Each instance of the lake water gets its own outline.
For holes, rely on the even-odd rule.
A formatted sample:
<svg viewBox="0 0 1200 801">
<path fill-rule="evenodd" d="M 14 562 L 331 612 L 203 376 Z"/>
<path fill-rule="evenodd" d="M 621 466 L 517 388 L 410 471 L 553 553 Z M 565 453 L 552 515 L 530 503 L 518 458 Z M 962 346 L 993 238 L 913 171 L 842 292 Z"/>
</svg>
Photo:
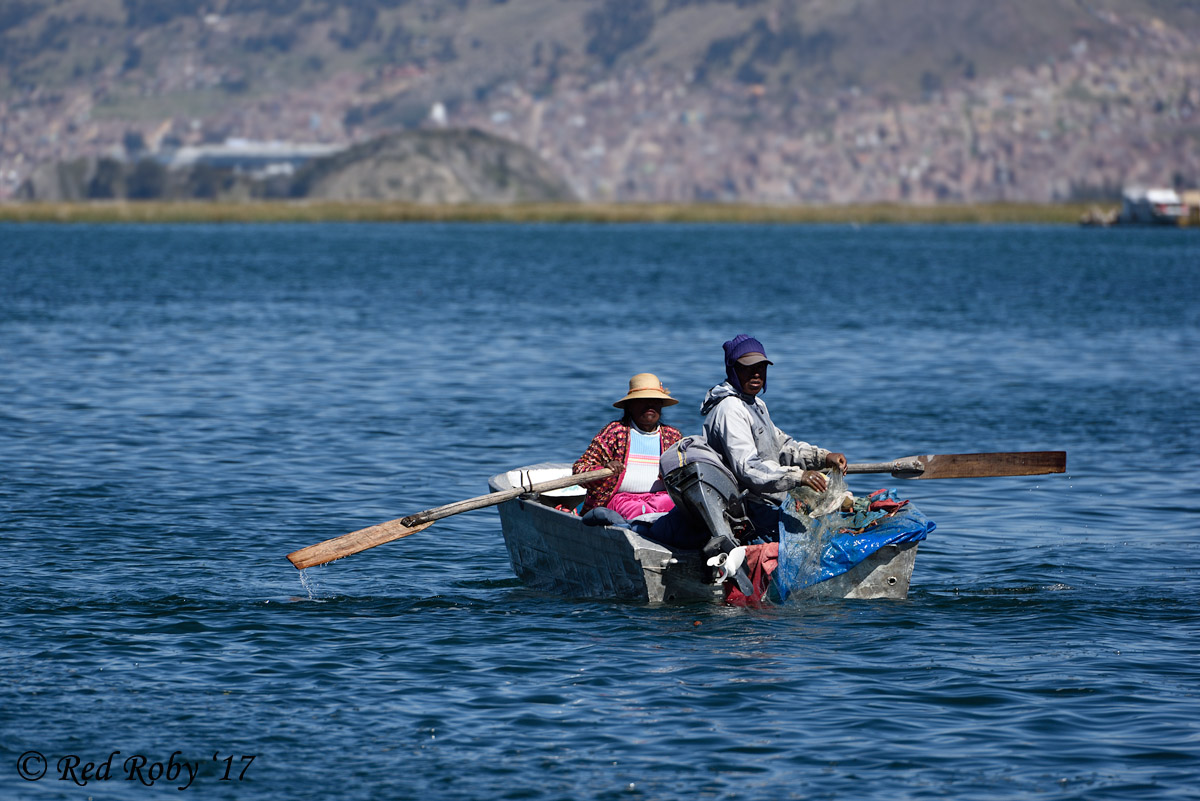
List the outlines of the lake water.
<svg viewBox="0 0 1200 801">
<path fill-rule="evenodd" d="M 7 799 L 253 798 L 258 799 L 1197 799 L 1200 786 L 1200 232 L 1019 227 L 338 225 L 118 226 L 3 225 L 0 234 L 0 797 Z M 698 433 L 703 392 L 722 378 L 721 342 L 743 331 L 759 337 L 774 362 L 765 398 L 784 431 L 867 462 L 925 453 L 1067 450 L 1067 474 L 909 483 L 884 476 L 850 476 L 855 492 L 894 486 L 939 525 L 920 550 L 907 601 L 823 602 L 753 611 L 700 604 L 657 607 L 561 598 L 526 590 L 512 577 L 494 508 L 448 518 L 421 533 L 300 575 L 285 554 L 348 531 L 486 492 L 488 476 L 522 464 L 574 460 L 609 419 L 633 372 L 655 371 L 681 403 L 664 416 L 687 433 Z"/>
</svg>

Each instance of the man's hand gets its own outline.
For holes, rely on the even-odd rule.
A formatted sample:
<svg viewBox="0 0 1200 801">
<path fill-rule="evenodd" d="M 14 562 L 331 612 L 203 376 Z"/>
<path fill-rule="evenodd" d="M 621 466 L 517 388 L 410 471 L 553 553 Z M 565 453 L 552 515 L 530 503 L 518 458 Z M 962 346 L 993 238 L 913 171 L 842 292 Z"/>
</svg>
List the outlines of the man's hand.
<svg viewBox="0 0 1200 801">
<path fill-rule="evenodd" d="M 787 467 L 788 477 L 794 482 L 793 486 L 807 486 L 818 492 L 824 492 L 828 485 L 825 475 L 819 471 L 809 470 L 804 470 L 799 467 Z"/>
<path fill-rule="evenodd" d="M 847 468 L 847 461 L 845 455 L 841 453 L 836 453 L 830 452 L 827 456 L 825 462 L 827 467 L 836 467 L 844 476 Z"/>
<path fill-rule="evenodd" d="M 825 475 L 818 471 L 808 470 L 803 472 L 800 482 L 800 484 L 811 488 L 818 492 L 823 492 L 827 489 L 828 483 Z"/>
</svg>

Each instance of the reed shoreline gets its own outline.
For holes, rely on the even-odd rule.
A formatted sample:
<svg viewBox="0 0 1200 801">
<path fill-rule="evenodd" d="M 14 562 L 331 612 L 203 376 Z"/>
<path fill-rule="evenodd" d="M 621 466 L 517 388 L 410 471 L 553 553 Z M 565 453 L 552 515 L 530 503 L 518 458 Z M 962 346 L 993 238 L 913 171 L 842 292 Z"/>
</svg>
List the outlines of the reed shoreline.
<svg viewBox="0 0 1200 801">
<path fill-rule="evenodd" d="M 1066 203 L 1058 204 L 1011 203 L 932 205 L 883 204 L 768 206 L 737 204 L 587 204 L 433 205 L 380 201 L 357 201 L 159 202 L 96 201 L 76 203 L 0 203 L 0 222 L 120 223 L 429 222 L 572 223 L 721 223 L 848 224 L 1077 224 L 1091 204 Z"/>
</svg>

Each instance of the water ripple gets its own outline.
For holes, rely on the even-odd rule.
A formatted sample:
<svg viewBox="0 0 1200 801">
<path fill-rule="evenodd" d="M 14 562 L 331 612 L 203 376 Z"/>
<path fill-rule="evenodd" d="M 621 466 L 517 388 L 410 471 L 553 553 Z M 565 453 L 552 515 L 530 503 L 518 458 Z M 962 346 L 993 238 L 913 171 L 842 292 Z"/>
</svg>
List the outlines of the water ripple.
<svg viewBox="0 0 1200 801">
<path fill-rule="evenodd" d="M 1200 373 L 1190 368 L 1200 339 L 1200 248 L 1192 232 L 1094 232 L 1044 228 L 704 226 L 29 226 L 7 226 L 0 261 L 0 326 L 5 380 L 0 383 L 0 542 L 0 737 L 9 767 L 24 750 L 102 758 L 113 749 L 207 761 L 197 786 L 203 797 L 515 799 L 934 798 L 1193 799 L 1200 768 L 1200 567 L 1197 423 L 1200 419 Z M 766 400 L 785 431 L 871 462 L 919 453 L 1067 449 L 1069 473 L 1059 476 L 904 482 L 885 476 L 852 477 L 856 493 L 893 485 L 939 524 L 921 548 L 908 600 L 892 603 L 835 601 L 761 610 L 576 601 L 526 589 L 512 575 L 494 510 L 451 517 L 414 536 L 299 574 L 283 555 L 311 543 L 485 491 L 487 476 L 529 462 L 573 459 L 612 415 L 611 400 L 634 372 L 653 369 L 682 401 L 666 417 L 690 434 L 700 430 L 699 399 L 721 377 L 719 342 L 745 328 L 765 341 L 775 364 Z M 20 781 L 10 768 L 0 772 L 0 798 L 82 798 L 94 790 Z M 221 783 L 211 756 L 256 753 L 249 784 Z M 148 789 L 112 781 L 94 796 L 141 800 Z M 819 350 L 797 331 L 819 331 Z"/>
</svg>

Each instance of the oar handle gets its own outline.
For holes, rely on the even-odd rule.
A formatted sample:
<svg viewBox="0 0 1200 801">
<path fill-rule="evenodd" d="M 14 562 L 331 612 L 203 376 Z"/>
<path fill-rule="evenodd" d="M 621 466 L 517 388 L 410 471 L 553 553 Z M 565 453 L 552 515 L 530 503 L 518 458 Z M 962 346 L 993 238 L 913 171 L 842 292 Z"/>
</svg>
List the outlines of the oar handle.
<svg viewBox="0 0 1200 801">
<path fill-rule="evenodd" d="M 400 519 L 401 525 L 409 527 L 431 522 L 464 512 L 499 504 L 525 494 L 533 494 L 596 481 L 613 475 L 611 468 L 602 468 L 596 470 L 523 486 L 449 504 L 424 511 Z"/>
<path fill-rule="evenodd" d="M 847 465 L 846 473 L 872 473 L 919 474 L 924 471 L 924 466 L 919 459 L 900 459 L 894 461 L 879 463 L 859 463 Z"/>
</svg>

